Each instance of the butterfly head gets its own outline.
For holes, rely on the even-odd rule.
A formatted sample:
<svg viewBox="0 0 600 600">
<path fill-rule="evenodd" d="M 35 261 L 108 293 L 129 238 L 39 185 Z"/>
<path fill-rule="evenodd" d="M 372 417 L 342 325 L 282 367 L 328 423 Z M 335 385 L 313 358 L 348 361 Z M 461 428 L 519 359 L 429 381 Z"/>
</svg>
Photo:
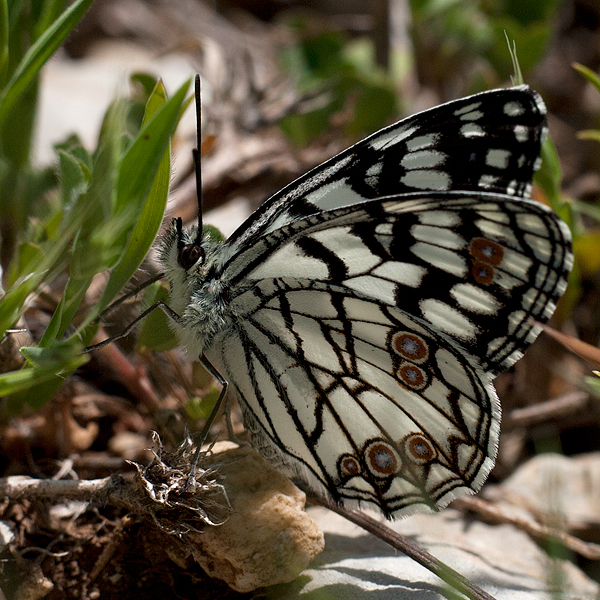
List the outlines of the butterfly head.
<svg viewBox="0 0 600 600">
<path fill-rule="evenodd" d="M 172 323 L 183 345 L 194 357 L 198 356 L 216 331 L 221 328 L 223 320 L 222 312 L 226 309 L 227 287 L 224 281 L 218 275 L 216 260 L 223 243 L 208 225 L 201 230 L 196 226 L 184 228 L 181 219 L 174 219 L 164 236 L 159 251 L 159 258 L 170 286 L 170 306 L 179 316 L 181 320 Z"/>
<path fill-rule="evenodd" d="M 215 249 L 219 242 L 206 228 L 200 229 L 196 226 L 184 229 L 181 218 L 173 220 L 162 241 L 159 252 L 159 257 L 171 286 L 185 285 L 185 283 L 204 279 L 211 262 Z"/>
</svg>

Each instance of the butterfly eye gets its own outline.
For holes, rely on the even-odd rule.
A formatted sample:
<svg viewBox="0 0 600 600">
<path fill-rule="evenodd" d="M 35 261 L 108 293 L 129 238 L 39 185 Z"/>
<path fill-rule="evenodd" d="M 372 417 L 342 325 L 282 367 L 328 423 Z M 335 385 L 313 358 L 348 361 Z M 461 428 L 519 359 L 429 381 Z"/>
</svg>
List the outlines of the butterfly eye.
<svg viewBox="0 0 600 600">
<path fill-rule="evenodd" d="M 204 249 L 196 243 L 191 243 L 183 246 L 180 251 L 178 258 L 179 265 L 186 271 L 193 267 L 198 262 L 204 260 Z"/>
</svg>

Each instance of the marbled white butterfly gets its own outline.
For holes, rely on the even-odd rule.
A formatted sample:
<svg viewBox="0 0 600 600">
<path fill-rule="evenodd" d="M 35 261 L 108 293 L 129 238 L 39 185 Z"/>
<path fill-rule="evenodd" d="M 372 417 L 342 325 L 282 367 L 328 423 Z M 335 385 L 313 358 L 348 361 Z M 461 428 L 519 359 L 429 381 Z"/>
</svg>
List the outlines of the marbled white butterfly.
<svg viewBox="0 0 600 600">
<path fill-rule="evenodd" d="M 253 445 L 266 460 L 335 502 L 376 506 L 389 518 L 444 506 L 459 495 L 480 489 L 495 461 L 500 426 L 500 406 L 491 379 L 518 360 L 541 331 L 533 322 L 547 322 L 565 289 L 572 262 L 570 229 L 544 205 L 528 199 L 545 129 L 545 107 L 539 95 L 526 86 L 486 92 L 435 107 L 383 129 L 309 172 L 269 199 L 225 242 L 217 242 L 196 228 L 186 231 L 176 219 L 164 239 L 159 254 L 171 287 L 174 328 L 186 350 L 236 392 Z"/>
</svg>

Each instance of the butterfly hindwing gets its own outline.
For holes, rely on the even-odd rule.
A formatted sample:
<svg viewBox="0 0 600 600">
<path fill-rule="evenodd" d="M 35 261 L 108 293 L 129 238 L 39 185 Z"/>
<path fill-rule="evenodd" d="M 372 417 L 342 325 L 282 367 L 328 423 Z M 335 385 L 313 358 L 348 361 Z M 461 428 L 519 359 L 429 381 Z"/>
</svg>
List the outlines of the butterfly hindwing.
<svg viewBox="0 0 600 600">
<path fill-rule="evenodd" d="M 490 377 L 426 326 L 396 308 L 354 296 L 346 290 L 323 284 L 290 278 L 263 280 L 232 303 L 236 309 L 252 305 L 258 293 L 263 300 L 226 334 L 218 338 L 207 356 L 227 374 L 241 404 L 245 423 L 259 452 L 289 475 L 306 481 L 313 490 L 344 502 L 375 505 L 387 516 L 406 514 L 445 505 L 460 494 L 480 486 L 493 465 L 499 430 L 499 410 Z"/>
</svg>

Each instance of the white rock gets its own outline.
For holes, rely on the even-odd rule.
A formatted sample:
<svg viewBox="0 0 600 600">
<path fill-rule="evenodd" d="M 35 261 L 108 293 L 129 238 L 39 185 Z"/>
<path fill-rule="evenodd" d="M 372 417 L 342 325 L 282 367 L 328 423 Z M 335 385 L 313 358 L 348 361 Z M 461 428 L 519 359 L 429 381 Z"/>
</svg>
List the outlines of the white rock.
<svg viewBox="0 0 600 600">
<path fill-rule="evenodd" d="M 568 561 L 553 561 L 525 534 L 508 525 L 491 526 L 478 522 L 469 522 L 458 512 L 449 509 L 434 515 L 416 515 L 389 525 L 395 530 L 423 545 L 429 552 L 482 588 L 498 600 L 548 600 L 558 597 L 564 600 L 598 599 L 600 587 L 584 575 L 578 568 Z M 309 597 L 325 597 L 329 600 L 415 600 L 441 600 L 448 597 L 444 591 L 447 587 L 441 580 L 407 557 L 396 552 L 392 548 L 336 515 L 322 508 L 310 508 L 309 513 L 325 533 L 325 549 L 296 582 L 269 591 L 265 598 L 269 600 L 299 600 Z M 556 579 L 563 582 L 562 595 L 553 596 L 548 590 L 548 582 Z"/>
<path fill-rule="evenodd" d="M 573 521 L 590 522 L 600 522 L 600 453 L 596 452 L 569 457 L 552 453 L 541 454 L 526 462 L 510 477 L 501 485 L 527 500 L 529 505 L 542 512 L 564 516 Z"/>
</svg>

